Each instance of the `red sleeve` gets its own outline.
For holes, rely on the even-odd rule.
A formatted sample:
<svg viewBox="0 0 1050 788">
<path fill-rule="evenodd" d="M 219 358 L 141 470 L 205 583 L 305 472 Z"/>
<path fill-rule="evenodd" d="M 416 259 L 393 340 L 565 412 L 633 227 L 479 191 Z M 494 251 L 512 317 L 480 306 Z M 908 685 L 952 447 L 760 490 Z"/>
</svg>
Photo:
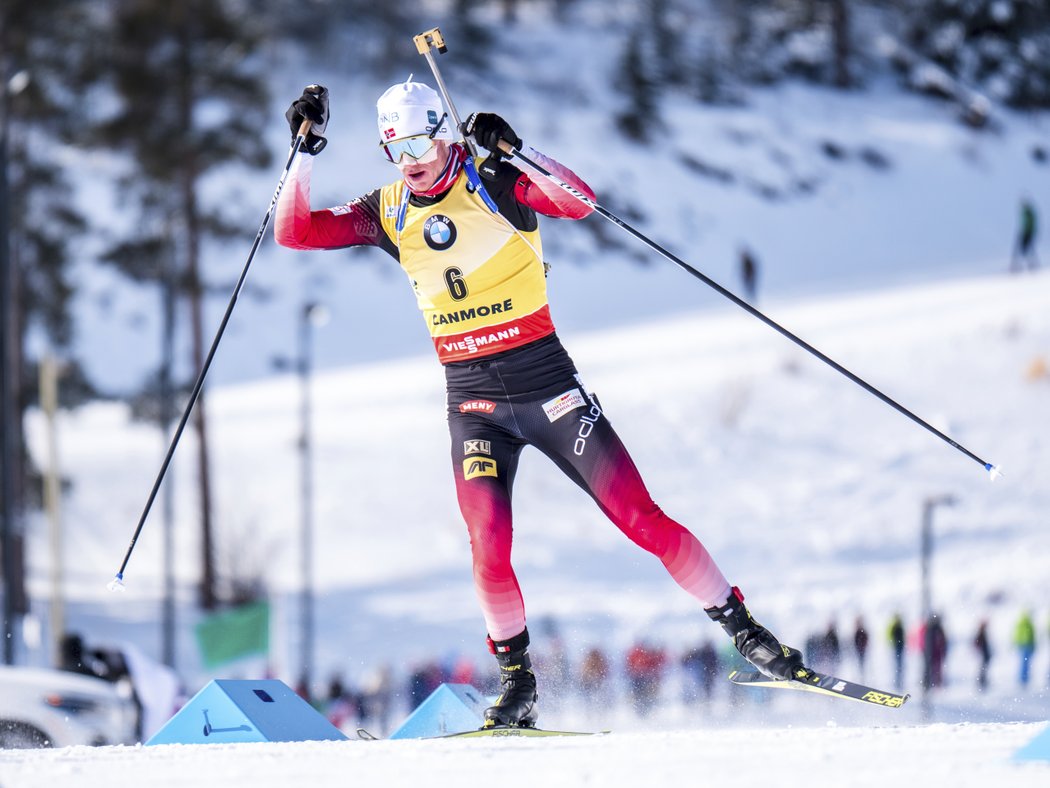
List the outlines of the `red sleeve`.
<svg viewBox="0 0 1050 788">
<path fill-rule="evenodd" d="M 371 209 L 368 198 L 361 198 L 339 207 L 315 211 L 310 209 L 310 177 L 312 169 L 312 156 L 300 155 L 294 164 L 277 205 L 274 233 L 277 243 L 288 248 L 303 250 L 334 249 L 357 245 L 371 245 L 384 246 L 386 238 L 377 214 Z"/>
<path fill-rule="evenodd" d="M 537 172 L 530 174 L 528 165 L 520 165 L 523 171 L 515 183 L 514 195 L 519 202 L 548 217 L 558 218 L 581 219 L 593 212 L 593 208 L 574 197 L 545 176 Z M 541 166 L 562 181 L 580 191 L 590 199 L 596 201 L 595 193 L 583 180 L 572 171 L 557 161 L 529 147 L 525 153 L 529 159 Z"/>
</svg>

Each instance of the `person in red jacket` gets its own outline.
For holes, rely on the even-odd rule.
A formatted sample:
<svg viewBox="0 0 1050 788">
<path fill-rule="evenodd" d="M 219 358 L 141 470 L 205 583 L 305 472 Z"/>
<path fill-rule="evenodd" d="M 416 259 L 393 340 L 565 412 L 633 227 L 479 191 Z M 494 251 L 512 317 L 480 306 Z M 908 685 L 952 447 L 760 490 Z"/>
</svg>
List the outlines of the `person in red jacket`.
<svg viewBox="0 0 1050 788">
<path fill-rule="evenodd" d="M 538 714 L 536 680 L 528 653 L 529 637 L 522 594 L 511 563 L 512 524 L 511 491 L 520 453 L 527 444 L 538 448 L 587 493 L 626 536 L 659 559 L 676 582 L 702 604 L 711 618 L 722 625 L 743 655 L 765 674 L 784 679 L 805 673 L 799 651 L 786 647 L 750 616 L 739 590 L 731 586 L 699 539 L 654 504 L 637 469 L 593 392 L 588 389 L 556 334 L 548 303 L 538 217 L 581 219 L 592 209 L 539 175 L 518 169 L 500 156 L 497 143 L 503 140 L 592 199 L 592 189 L 568 168 L 523 143 L 505 119 L 490 113 L 473 113 L 463 125 L 462 132 L 491 154 L 478 162 L 456 138 L 438 93 L 424 84 L 408 81 L 389 88 L 377 101 L 379 148 L 400 173 L 397 180 L 337 207 L 314 211 L 309 200 L 312 159 L 327 143 L 328 90 L 310 85 L 285 113 L 295 136 L 305 118 L 313 124 L 279 199 L 275 229 L 277 243 L 293 249 L 334 249 L 360 245 L 378 246 L 400 264 L 412 286 L 446 377 L 448 418 L 457 498 L 470 535 L 475 586 L 488 630 L 488 642 L 500 668 L 501 696 L 485 713 L 486 725 L 534 725 Z"/>
</svg>

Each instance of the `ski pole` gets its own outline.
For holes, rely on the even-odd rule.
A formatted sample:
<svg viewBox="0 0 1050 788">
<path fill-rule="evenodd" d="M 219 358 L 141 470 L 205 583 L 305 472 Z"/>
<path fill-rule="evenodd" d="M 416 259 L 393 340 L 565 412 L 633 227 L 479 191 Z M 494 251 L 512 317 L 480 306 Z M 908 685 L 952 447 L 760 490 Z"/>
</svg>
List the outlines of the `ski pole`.
<svg viewBox="0 0 1050 788">
<path fill-rule="evenodd" d="M 111 591 L 125 591 L 124 573 L 178 445 L 194 406 L 200 394 L 217 349 L 244 284 L 251 264 L 267 228 L 293 162 L 308 134 L 312 125 L 311 121 L 305 119 L 300 126 L 267 211 L 261 223 L 220 324 L 192 390 L 188 401 L 152 487 L 120 566 L 114 578 L 106 586 Z"/>
<path fill-rule="evenodd" d="M 423 55 L 427 61 L 435 78 L 437 84 L 456 129 L 472 157 L 477 155 L 477 149 L 473 140 L 466 137 L 462 131 L 462 124 L 432 53 L 432 48 L 436 48 L 441 55 L 448 51 L 439 28 L 435 28 L 415 36 L 413 40 L 419 54 Z"/>
<path fill-rule="evenodd" d="M 544 177 L 582 203 L 662 256 L 712 288 L 717 292 L 896 410 L 984 467 L 992 481 L 1003 474 L 998 466 L 986 461 L 885 394 L 718 283 L 687 263 L 587 196 L 517 150 L 505 140 L 501 140 L 498 146 L 501 152 L 511 161 L 516 160 L 539 175 Z M 456 117 L 446 88 L 430 49 L 434 45 L 442 55 L 447 49 L 439 30 L 435 28 L 414 38 L 417 48 L 425 56 L 434 74 L 450 112 Z"/>
</svg>

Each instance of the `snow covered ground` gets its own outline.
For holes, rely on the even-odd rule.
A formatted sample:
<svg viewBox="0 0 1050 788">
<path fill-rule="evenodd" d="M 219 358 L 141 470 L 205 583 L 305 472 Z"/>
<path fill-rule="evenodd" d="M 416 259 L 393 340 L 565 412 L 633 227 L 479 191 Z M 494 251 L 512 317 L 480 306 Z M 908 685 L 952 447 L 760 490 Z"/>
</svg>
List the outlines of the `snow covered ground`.
<svg viewBox="0 0 1050 788">
<path fill-rule="evenodd" d="M 87 788 L 110 788 L 114 785 L 184 786 L 202 782 L 213 785 L 277 788 L 294 784 L 323 786 L 352 785 L 406 788 L 455 786 L 473 782 L 526 782 L 553 788 L 577 788 L 588 785 L 618 788 L 671 785 L 806 786 L 810 788 L 941 785 L 970 788 L 1042 785 L 1050 778 L 1050 763 L 1012 763 L 1011 755 L 1042 727 L 1035 724 L 979 724 L 864 729 L 827 727 L 754 728 L 622 734 L 591 738 L 478 741 L 415 741 L 216 745 L 175 745 L 0 753 L 0 783 L 7 788 L 52 788 L 57 784 Z"/>
</svg>

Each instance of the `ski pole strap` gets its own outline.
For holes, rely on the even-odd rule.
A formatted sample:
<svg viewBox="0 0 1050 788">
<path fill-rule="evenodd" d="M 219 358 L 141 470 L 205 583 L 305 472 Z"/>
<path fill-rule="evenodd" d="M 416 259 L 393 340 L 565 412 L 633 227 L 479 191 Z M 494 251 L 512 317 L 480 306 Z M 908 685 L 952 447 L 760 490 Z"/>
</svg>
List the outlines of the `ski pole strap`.
<svg viewBox="0 0 1050 788">
<path fill-rule="evenodd" d="M 472 158 L 468 154 L 462 165 L 467 177 L 469 191 L 477 193 L 492 212 L 498 214 L 499 210 L 496 203 L 486 190 Z M 396 232 L 400 235 L 404 228 L 411 191 L 406 187 L 403 191 L 402 197 L 399 207 L 395 225 Z"/>
<path fill-rule="evenodd" d="M 395 225 L 396 231 L 399 237 L 404 228 L 407 210 L 411 193 L 410 189 L 406 185 L 403 190 L 402 197 L 397 216 Z"/>
<path fill-rule="evenodd" d="M 475 192 L 479 195 L 489 209 L 494 213 L 499 213 L 498 206 L 486 190 L 478 172 L 473 158 L 468 155 L 464 160 L 463 167 L 466 173 L 468 184 L 468 190 Z"/>
</svg>

